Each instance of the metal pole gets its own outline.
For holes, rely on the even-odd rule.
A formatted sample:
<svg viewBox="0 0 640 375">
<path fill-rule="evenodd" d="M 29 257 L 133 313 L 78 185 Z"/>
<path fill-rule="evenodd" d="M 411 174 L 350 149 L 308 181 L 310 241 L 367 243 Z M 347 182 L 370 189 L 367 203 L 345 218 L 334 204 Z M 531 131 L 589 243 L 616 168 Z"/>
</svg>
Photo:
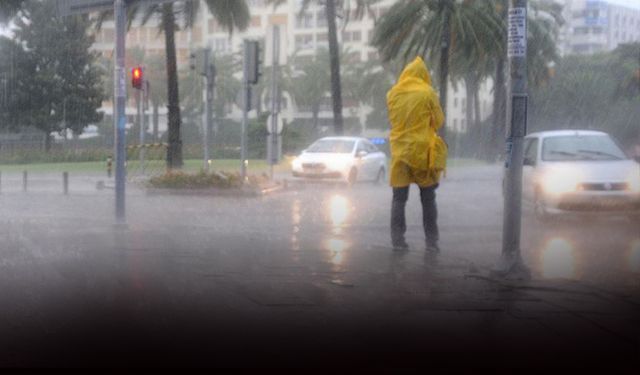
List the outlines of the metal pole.
<svg viewBox="0 0 640 375">
<path fill-rule="evenodd" d="M 215 94 L 215 89 L 216 71 L 215 67 L 213 63 L 210 63 L 207 70 L 208 76 L 207 98 L 206 109 L 207 138 L 208 144 L 207 142 L 208 151 L 210 150 L 210 146 L 212 142 L 211 137 L 212 133 L 214 137 L 217 136 L 215 130 L 212 132 L 213 123 L 213 107 L 212 107 Z M 207 160 L 207 165 L 209 165 L 210 159 Z M 210 154 L 208 157 L 211 158 Z"/>
<path fill-rule="evenodd" d="M 203 78 L 204 90 L 203 89 L 204 109 L 202 118 L 203 126 L 203 169 L 208 172 L 209 168 L 209 123 L 208 121 L 210 116 L 209 113 L 210 109 L 209 102 L 210 95 L 209 74 L 209 69 L 210 49 L 206 48 L 203 52 L 204 56 L 204 62 L 202 74 L 203 74 Z"/>
<path fill-rule="evenodd" d="M 510 125 L 507 130 L 506 139 L 507 152 L 504 177 L 505 182 L 502 255 L 499 271 L 503 277 L 523 278 L 530 278 L 530 272 L 522 261 L 520 248 L 521 230 L 522 169 L 523 165 L 523 139 L 526 134 L 527 104 L 527 0 L 510 0 L 508 33 L 508 56 L 510 64 L 510 98 L 507 112 L 510 116 Z"/>
<path fill-rule="evenodd" d="M 446 119 L 447 110 L 448 84 L 449 59 L 450 37 L 450 15 L 451 9 L 444 9 L 443 30 L 441 41 L 440 62 L 439 80 L 440 88 L 440 99 L 441 107 Z M 447 132 L 446 121 L 440 130 L 442 138 L 447 139 Z M 442 7 L 450 7 L 447 0 L 441 0 L 440 5 Z"/>
<path fill-rule="evenodd" d="M 116 166 L 115 177 L 115 214 L 116 224 L 122 225 L 126 223 L 125 212 L 125 161 L 126 157 L 125 140 L 126 114 L 125 115 L 126 93 L 125 52 L 126 16 L 126 7 L 125 0 L 115 0 L 114 7 L 114 13 L 116 37 L 116 61 L 114 74 L 115 96 L 116 108 L 115 106 L 114 126 Z"/>
<path fill-rule="evenodd" d="M 241 132 L 241 183 L 244 184 L 246 179 L 247 159 L 246 141 L 247 133 L 248 115 L 250 100 L 250 86 L 248 81 L 249 71 L 249 54 L 250 44 L 248 40 L 244 40 L 243 67 L 243 114 Z"/>
<path fill-rule="evenodd" d="M 279 26 L 273 25 L 272 46 L 273 44 L 272 53 L 271 96 L 271 118 L 270 135 L 268 138 L 270 144 L 268 148 L 269 152 L 270 178 L 273 181 L 274 165 L 277 161 L 278 157 L 278 136 L 277 121 L 278 111 L 277 100 L 276 98 L 278 93 L 277 78 L 277 74 L 279 55 Z"/>
<path fill-rule="evenodd" d="M 23 192 L 27 192 L 28 182 L 28 173 L 25 169 L 23 172 Z"/>
<path fill-rule="evenodd" d="M 139 168 L 140 173 L 143 173 L 144 169 L 143 167 L 144 163 L 144 135 L 143 112 L 143 98 L 144 96 L 143 89 L 137 89 L 138 104 L 137 109 L 138 113 L 139 135 L 139 146 L 140 151 L 139 160 L 140 163 Z M 143 75 L 144 78 L 144 72 Z"/>
</svg>

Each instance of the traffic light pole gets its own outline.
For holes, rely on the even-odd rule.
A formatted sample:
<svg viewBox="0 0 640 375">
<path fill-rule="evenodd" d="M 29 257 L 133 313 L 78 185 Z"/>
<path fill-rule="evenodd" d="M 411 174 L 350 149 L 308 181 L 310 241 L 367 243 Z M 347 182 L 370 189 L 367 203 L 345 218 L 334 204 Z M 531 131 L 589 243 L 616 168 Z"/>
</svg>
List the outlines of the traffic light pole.
<svg viewBox="0 0 640 375">
<path fill-rule="evenodd" d="M 125 161 L 126 157 L 125 146 L 125 137 L 126 117 L 125 113 L 126 95 L 125 51 L 126 15 L 126 7 L 125 0 L 115 0 L 114 5 L 114 13 L 116 37 L 116 44 L 115 51 L 116 59 L 114 75 L 115 93 L 115 107 L 114 116 L 115 148 L 114 152 L 116 161 L 115 182 L 115 213 L 116 225 L 126 225 L 125 210 Z"/>
<path fill-rule="evenodd" d="M 209 77 L 209 63 L 211 50 L 207 48 L 203 50 L 204 58 L 203 72 L 204 90 L 204 98 L 203 127 L 203 169 L 208 172 L 209 166 L 210 154 L 209 149 L 210 141 L 209 128 L 210 112 L 211 108 L 210 103 L 211 96 L 210 87 L 210 81 L 213 77 Z"/>
<path fill-rule="evenodd" d="M 510 0 L 508 23 L 508 56 L 510 64 L 510 99 L 507 110 L 510 115 L 510 125 L 507 130 L 506 139 L 506 151 L 504 203 L 502 256 L 498 272 L 502 277 L 521 279 L 529 279 L 530 271 L 524 264 L 521 257 L 521 233 L 523 146 L 523 139 L 526 134 L 527 108 L 527 0 Z"/>
<path fill-rule="evenodd" d="M 248 114 L 250 102 L 250 97 L 249 70 L 250 66 L 249 65 L 250 43 L 248 40 L 244 40 L 243 49 L 243 92 L 243 112 L 241 132 L 241 183 L 244 184 L 247 176 L 247 138 Z"/>
<path fill-rule="evenodd" d="M 279 153 L 279 138 L 277 126 L 279 107 L 279 103 L 277 79 L 277 73 L 279 62 L 279 27 L 274 24 L 272 39 L 272 61 L 271 84 L 271 121 L 268 142 L 268 153 L 270 169 L 270 179 L 273 180 L 274 174 L 274 164 L 278 163 Z"/>
</svg>

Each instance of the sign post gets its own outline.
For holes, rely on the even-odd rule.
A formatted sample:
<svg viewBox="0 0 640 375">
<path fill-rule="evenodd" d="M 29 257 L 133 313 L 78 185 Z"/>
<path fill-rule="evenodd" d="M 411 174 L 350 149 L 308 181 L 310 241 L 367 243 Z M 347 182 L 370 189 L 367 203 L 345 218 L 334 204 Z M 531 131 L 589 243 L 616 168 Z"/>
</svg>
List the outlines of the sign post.
<svg viewBox="0 0 640 375">
<path fill-rule="evenodd" d="M 523 139 L 526 134 L 527 110 L 527 0 L 510 0 L 508 23 L 508 56 L 510 64 L 510 99 L 507 110 L 510 120 L 506 136 L 506 156 L 504 180 L 505 180 L 503 226 L 502 256 L 497 273 L 503 277 L 522 279 L 530 278 L 530 272 L 522 261 L 520 245 L 521 233 L 523 146 Z"/>
<path fill-rule="evenodd" d="M 268 162 L 270 166 L 270 179 L 273 180 L 274 169 L 274 165 L 279 162 L 279 141 L 281 129 L 278 129 L 278 125 L 280 106 L 280 100 L 277 81 L 278 77 L 279 59 L 280 29 L 278 25 L 274 25 L 273 28 L 272 40 L 271 91 L 271 109 L 270 124 L 267 151 L 268 149 Z"/>
</svg>

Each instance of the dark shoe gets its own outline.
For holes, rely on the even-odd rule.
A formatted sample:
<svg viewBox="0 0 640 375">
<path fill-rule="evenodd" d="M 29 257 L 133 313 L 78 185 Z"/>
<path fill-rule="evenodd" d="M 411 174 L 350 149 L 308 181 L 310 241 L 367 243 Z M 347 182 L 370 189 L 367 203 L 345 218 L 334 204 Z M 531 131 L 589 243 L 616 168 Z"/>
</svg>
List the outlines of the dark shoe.
<svg viewBox="0 0 640 375">
<path fill-rule="evenodd" d="M 405 242 L 401 242 L 403 243 L 393 244 L 392 247 L 393 247 L 393 251 L 405 251 L 409 250 L 409 245 Z"/>
<path fill-rule="evenodd" d="M 426 246 L 426 251 L 428 251 L 434 253 L 440 253 L 440 249 L 437 243 L 433 242 L 435 243 L 427 243 Z"/>
</svg>

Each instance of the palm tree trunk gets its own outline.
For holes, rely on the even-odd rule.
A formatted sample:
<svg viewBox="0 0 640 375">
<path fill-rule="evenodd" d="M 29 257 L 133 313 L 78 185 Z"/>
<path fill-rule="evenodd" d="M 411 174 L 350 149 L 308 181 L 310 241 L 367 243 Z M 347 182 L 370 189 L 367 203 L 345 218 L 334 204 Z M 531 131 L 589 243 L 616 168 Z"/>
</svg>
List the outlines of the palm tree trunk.
<svg viewBox="0 0 640 375">
<path fill-rule="evenodd" d="M 445 124 L 441 129 L 441 135 L 446 141 L 446 122 L 447 106 L 449 59 L 449 51 L 451 35 L 450 18 L 450 10 L 445 8 L 444 12 L 443 29 L 440 56 L 440 78 L 439 82 L 440 86 L 440 104 L 445 117 Z M 441 0 L 441 7 L 448 7 L 447 0 Z"/>
<path fill-rule="evenodd" d="M 168 92 L 168 132 L 167 167 L 168 169 L 181 168 L 183 165 L 182 152 L 182 145 L 180 133 L 181 119 L 179 100 L 177 64 L 175 41 L 175 17 L 173 11 L 173 4 L 163 4 L 163 12 L 162 19 L 165 38 L 166 57 Z"/>
<path fill-rule="evenodd" d="M 330 58 L 331 82 L 331 86 L 334 121 L 334 130 L 337 135 L 342 135 L 344 131 L 342 112 L 342 102 L 340 74 L 339 51 L 337 37 L 336 17 L 335 8 L 335 0 L 326 0 L 326 13 L 328 29 L 329 48 Z"/>
<path fill-rule="evenodd" d="M 153 142 L 156 143 L 158 142 L 159 122 L 159 105 L 156 103 L 154 103 L 153 106 L 152 120 L 153 124 Z"/>
</svg>

